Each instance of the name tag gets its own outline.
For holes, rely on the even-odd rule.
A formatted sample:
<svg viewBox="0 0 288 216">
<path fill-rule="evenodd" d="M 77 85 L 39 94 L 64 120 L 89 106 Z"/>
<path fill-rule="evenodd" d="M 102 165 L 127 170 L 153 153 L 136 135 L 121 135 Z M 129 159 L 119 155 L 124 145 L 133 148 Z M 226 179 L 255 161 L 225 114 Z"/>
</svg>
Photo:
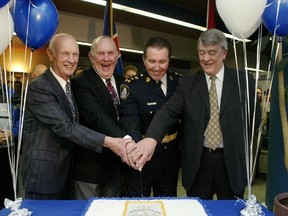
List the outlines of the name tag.
<svg viewBox="0 0 288 216">
<path fill-rule="evenodd" d="M 157 102 L 150 102 L 146 104 L 149 106 L 156 105 L 157 105 Z"/>
</svg>

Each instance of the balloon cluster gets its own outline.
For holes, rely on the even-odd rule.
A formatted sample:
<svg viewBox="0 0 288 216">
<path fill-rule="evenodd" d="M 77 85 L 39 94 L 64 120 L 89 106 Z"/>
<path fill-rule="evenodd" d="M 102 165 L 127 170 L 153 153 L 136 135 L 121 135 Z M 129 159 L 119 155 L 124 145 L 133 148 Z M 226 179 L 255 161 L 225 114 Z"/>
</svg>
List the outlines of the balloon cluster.
<svg viewBox="0 0 288 216">
<path fill-rule="evenodd" d="M 1 22 L 0 43 L 0 55 L 8 46 L 10 41 L 11 41 L 14 30 L 23 43 L 33 50 L 41 47 L 48 43 L 56 31 L 59 23 L 57 10 L 52 0 L 9 0 L 0 0 L 0 18 Z"/>
<path fill-rule="evenodd" d="M 235 36 L 242 39 L 245 39 L 251 36 L 258 28 L 262 21 L 267 30 L 271 33 L 281 37 L 288 35 L 288 21 L 287 17 L 288 9 L 288 0 L 223 0 L 216 0 L 216 6 L 219 14 L 221 18 L 224 22 L 228 30 Z"/>
</svg>

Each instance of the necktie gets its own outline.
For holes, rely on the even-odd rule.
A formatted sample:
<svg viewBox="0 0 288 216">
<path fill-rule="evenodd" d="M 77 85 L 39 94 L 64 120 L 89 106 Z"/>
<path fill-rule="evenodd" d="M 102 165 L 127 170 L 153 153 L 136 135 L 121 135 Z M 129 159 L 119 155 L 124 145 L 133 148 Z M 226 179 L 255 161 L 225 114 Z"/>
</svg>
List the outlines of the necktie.
<svg viewBox="0 0 288 216">
<path fill-rule="evenodd" d="M 163 88 L 165 87 L 162 85 L 162 81 L 160 80 L 158 81 L 156 81 L 156 82 L 160 89 L 163 93 L 165 96 L 165 92 Z"/>
<path fill-rule="evenodd" d="M 119 118 L 118 107 L 120 104 L 119 99 L 115 90 L 111 82 L 111 79 L 106 79 L 107 87 L 109 92 L 111 96 L 111 98 L 115 107 L 116 113 L 117 111 L 117 115 Z"/>
<path fill-rule="evenodd" d="M 72 113 L 73 119 L 73 120 L 77 120 L 76 119 L 75 107 L 72 99 L 71 86 L 70 82 L 67 82 L 66 85 L 66 95 L 68 99 L 70 105 L 70 109 Z"/>
<path fill-rule="evenodd" d="M 207 126 L 205 135 L 206 141 L 206 145 L 207 143 L 208 147 L 214 150 L 217 148 L 222 140 L 222 134 L 220 126 L 219 117 L 219 113 L 217 96 L 216 89 L 215 81 L 216 77 L 215 76 L 211 76 L 210 79 L 211 79 L 211 83 L 209 95 L 210 101 L 210 119 Z"/>
</svg>

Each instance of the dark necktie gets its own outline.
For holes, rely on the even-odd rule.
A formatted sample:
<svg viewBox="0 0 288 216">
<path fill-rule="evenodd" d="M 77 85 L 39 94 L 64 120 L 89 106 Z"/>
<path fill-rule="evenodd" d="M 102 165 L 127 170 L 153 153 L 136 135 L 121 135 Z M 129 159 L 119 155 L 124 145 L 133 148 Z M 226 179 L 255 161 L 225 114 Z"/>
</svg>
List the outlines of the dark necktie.
<svg viewBox="0 0 288 216">
<path fill-rule="evenodd" d="M 217 148 L 222 140 L 222 134 L 220 126 L 219 117 L 219 113 L 217 96 L 216 89 L 215 81 L 216 77 L 215 76 L 211 76 L 210 79 L 211 79 L 211 83 L 209 95 L 210 101 L 210 119 L 207 126 L 205 135 L 206 141 L 206 145 L 207 143 L 208 147 L 214 150 Z"/>
<path fill-rule="evenodd" d="M 109 92 L 111 96 L 111 98 L 115 107 L 115 109 L 117 113 L 117 117 L 119 117 L 118 108 L 118 107 L 120 104 L 119 99 L 115 90 L 111 82 L 111 79 L 106 79 L 107 87 Z"/>
<path fill-rule="evenodd" d="M 161 91 L 161 93 L 162 91 L 165 96 L 165 94 L 162 87 L 162 81 L 160 80 L 158 81 L 156 81 L 156 82 L 159 87 Z"/>
<path fill-rule="evenodd" d="M 72 99 L 71 86 L 70 82 L 67 82 L 66 85 L 66 95 L 68 99 L 70 105 L 70 109 L 72 113 L 73 119 L 73 120 L 77 120 L 76 119 L 75 107 Z"/>
</svg>

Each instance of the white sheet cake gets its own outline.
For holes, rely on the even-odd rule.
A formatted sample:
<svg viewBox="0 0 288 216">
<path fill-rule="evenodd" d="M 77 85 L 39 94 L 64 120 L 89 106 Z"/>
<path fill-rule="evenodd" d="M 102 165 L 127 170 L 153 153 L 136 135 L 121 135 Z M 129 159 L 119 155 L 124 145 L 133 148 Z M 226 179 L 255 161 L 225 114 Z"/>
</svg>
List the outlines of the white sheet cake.
<svg viewBox="0 0 288 216">
<path fill-rule="evenodd" d="M 187 199 L 177 198 L 175 199 L 151 199 L 143 200 L 131 199 L 127 200 L 123 199 L 96 199 L 92 200 L 86 211 L 85 216 L 133 216 L 196 216 L 207 216 L 207 215 L 200 201 L 196 199 Z"/>
</svg>

